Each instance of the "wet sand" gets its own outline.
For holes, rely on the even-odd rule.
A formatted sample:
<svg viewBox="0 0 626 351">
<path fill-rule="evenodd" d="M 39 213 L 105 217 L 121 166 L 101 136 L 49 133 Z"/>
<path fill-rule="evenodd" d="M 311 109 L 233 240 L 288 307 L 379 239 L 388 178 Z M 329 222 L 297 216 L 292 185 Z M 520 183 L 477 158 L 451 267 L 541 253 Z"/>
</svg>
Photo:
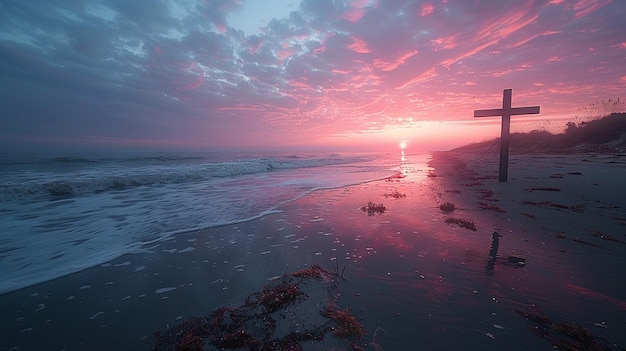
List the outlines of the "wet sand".
<svg viewBox="0 0 626 351">
<path fill-rule="evenodd" d="M 529 259 L 524 271 L 533 276 L 533 286 L 526 287 L 529 301 L 545 310 L 551 310 L 553 319 L 574 322 L 624 348 L 625 342 L 621 320 L 626 316 L 626 283 L 623 279 L 623 269 L 626 265 L 626 197 L 626 156 L 614 154 L 588 154 L 554 155 L 537 154 L 513 155 L 510 161 L 508 183 L 498 182 L 498 155 L 463 152 L 437 152 L 431 162 L 444 190 L 439 196 L 441 201 L 448 201 L 460 207 L 459 214 L 476 220 L 478 227 L 498 231 L 501 235 L 499 248 L 501 256 L 514 255 Z"/>
<path fill-rule="evenodd" d="M 553 350 L 549 342 L 531 333 L 532 324 L 517 312 L 534 303 L 554 320 L 578 323 L 613 348 L 626 345 L 622 324 L 626 311 L 626 286 L 621 272 L 626 263 L 626 204 L 622 198 L 626 168 L 622 160 L 613 156 L 512 156 L 508 183 L 497 183 L 497 155 L 436 153 L 431 163 L 432 170 L 411 154 L 398 162 L 404 178 L 392 178 L 349 188 L 319 191 L 282 207 L 280 212 L 254 221 L 180 235 L 153 248 L 151 253 L 123 256 L 110 263 L 1 296 L 0 350 L 56 350 L 149 350 L 154 343 L 152 333 L 175 325 L 191 317 L 205 316 L 220 306 L 240 306 L 247 296 L 265 285 L 270 278 L 317 264 L 332 272 L 337 268 L 346 275 L 336 302 L 340 308 L 349 307 L 367 330 L 362 343 L 369 350 L 391 350 L 414 349 Z M 498 257 L 514 256 L 526 259 L 524 267 L 491 258 L 493 231 L 499 231 Z M 449 216 L 474 221 L 476 232 L 444 223 Z M 370 201 L 385 204 L 385 213 L 370 215 L 360 209 Z M 438 206 L 448 200 L 459 208 L 451 213 L 443 213 Z"/>
</svg>

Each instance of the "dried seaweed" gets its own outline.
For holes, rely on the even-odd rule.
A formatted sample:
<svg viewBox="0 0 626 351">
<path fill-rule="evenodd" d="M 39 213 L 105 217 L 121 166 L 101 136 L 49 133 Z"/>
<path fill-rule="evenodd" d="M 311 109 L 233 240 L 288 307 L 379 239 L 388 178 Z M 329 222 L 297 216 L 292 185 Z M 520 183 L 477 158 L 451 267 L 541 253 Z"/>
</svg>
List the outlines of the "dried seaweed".
<svg viewBox="0 0 626 351">
<path fill-rule="evenodd" d="M 516 311 L 534 324 L 531 329 L 535 335 L 546 339 L 556 348 L 560 350 L 573 351 L 612 351 L 609 346 L 600 342 L 586 329 L 572 322 L 554 322 L 547 316 L 536 305 L 530 305 L 526 311 L 518 310 Z"/>
<path fill-rule="evenodd" d="M 456 206 L 453 204 L 449 202 L 443 202 L 439 207 L 441 211 L 446 212 L 452 212 L 456 210 Z"/>
<path fill-rule="evenodd" d="M 326 306 L 322 314 L 327 317 L 335 321 L 336 325 L 333 329 L 333 334 L 340 337 L 362 337 L 364 333 L 363 327 L 361 323 L 359 323 L 355 316 L 347 309 L 343 310 L 339 310 L 336 306 Z"/>
<path fill-rule="evenodd" d="M 483 210 L 490 210 L 501 213 L 505 213 L 506 211 L 495 205 L 488 204 L 483 202 L 478 202 L 479 208 Z"/>
<path fill-rule="evenodd" d="M 397 191 L 399 190 L 394 190 L 393 192 L 389 193 L 385 193 L 384 196 L 385 198 L 389 198 L 389 197 L 397 199 L 404 198 L 406 198 L 406 194 L 404 194 Z"/>
<path fill-rule="evenodd" d="M 234 308 L 220 307 L 206 317 L 200 318 L 192 318 L 164 331 L 157 331 L 154 335 L 155 342 L 153 351 L 176 350 L 244 350 L 255 351 L 302 350 L 303 343 L 321 342 L 334 343 L 335 347 L 341 344 L 353 350 L 365 350 L 358 343 L 364 335 L 362 324 L 347 310 L 340 310 L 330 302 L 322 302 L 314 299 L 310 300 L 305 291 L 316 294 L 319 298 L 319 289 L 336 289 L 336 280 L 339 276 L 315 266 L 288 274 L 272 281 L 257 292 L 251 294 L 241 306 Z M 314 309 L 320 312 L 319 318 L 313 322 L 310 314 Z M 334 341 L 330 341 L 326 334 L 334 335 Z"/>
<path fill-rule="evenodd" d="M 365 206 L 361 207 L 361 210 L 368 213 L 369 217 L 377 213 L 380 214 L 384 213 L 386 210 L 386 208 L 382 203 L 378 204 L 371 202 L 367 202 L 369 203 Z"/>
<path fill-rule="evenodd" d="M 447 217 L 444 221 L 449 224 L 455 224 L 463 228 L 474 231 L 478 231 L 473 221 L 468 219 L 464 219 L 451 217 Z"/>
</svg>

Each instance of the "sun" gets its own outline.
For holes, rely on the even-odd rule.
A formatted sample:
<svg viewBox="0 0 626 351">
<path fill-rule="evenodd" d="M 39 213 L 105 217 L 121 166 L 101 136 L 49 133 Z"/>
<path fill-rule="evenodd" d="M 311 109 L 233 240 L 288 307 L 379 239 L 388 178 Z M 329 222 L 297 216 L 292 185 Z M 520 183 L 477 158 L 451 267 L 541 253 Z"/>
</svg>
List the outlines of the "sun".
<svg viewBox="0 0 626 351">
<path fill-rule="evenodd" d="M 403 150 L 405 149 L 407 145 L 407 141 L 401 141 L 399 145 L 399 147 Z"/>
</svg>

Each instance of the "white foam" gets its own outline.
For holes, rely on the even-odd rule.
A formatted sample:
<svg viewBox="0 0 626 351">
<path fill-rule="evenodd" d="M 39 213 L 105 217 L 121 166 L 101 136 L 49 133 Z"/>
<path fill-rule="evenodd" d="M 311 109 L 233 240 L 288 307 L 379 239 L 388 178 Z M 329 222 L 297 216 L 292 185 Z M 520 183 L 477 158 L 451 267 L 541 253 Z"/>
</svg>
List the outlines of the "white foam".
<svg viewBox="0 0 626 351">
<path fill-rule="evenodd" d="M 98 312 L 88 318 L 91 320 L 92 320 L 104 314 L 104 312 L 100 311 L 102 312 Z"/>
<path fill-rule="evenodd" d="M 155 289 L 155 294 L 161 294 L 173 291 L 177 289 L 176 287 L 167 287 L 165 288 L 160 288 L 156 290 Z"/>
<path fill-rule="evenodd" d="M 389 176 L 389 168 L 378 164 L 357 167 L 355 162 L 369 161 L 371 157 L 332 155 L 318 157 L 274 158 L 266 157 L 204 163 L 197 159 L 191 159 L 192 164 L 157 158 L 128 159 L 118 165 L 105 160 L 65 159 L 61 167 L 52 172 L 44 164 L 40 170 L 19 173 L 0 171 L 0 211 L 3 215 L 3 268 L 0 272 L 0 294 L 56 278 L 98 265 L 110 268 L 110 261 L 125 254 L 148 253 L 158 249 L 158 245 L 180 233 L 212 227 L 249 221 L 274 213 L 280 213 L 279 206 L 303 197 L 317 190 L 349 186 Z M 130 260 L 114 266 L 133 265 Z M 324 221 L 322 217 L 311 221 Z"/>
</svg>

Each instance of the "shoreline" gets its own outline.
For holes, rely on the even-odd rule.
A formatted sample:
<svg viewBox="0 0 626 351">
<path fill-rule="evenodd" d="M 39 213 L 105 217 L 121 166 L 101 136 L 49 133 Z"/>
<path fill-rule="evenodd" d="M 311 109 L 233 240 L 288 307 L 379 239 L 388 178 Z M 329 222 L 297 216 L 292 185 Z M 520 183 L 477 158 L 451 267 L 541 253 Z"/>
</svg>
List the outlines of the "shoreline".
<svg viewBox="0 0 626 351">
<path fill-rule="evenodd" d="M 192 316 L 202 315 L 220 306 L 238 306 L 249 293 L 265 285 L 268 279 L 317 264 L 326 269 L 334 268 L 338 260 L 343 268 L 343 258 L 336 253 L 342 245 L 334 236 L 326 215 L 333 202 L 341 202 L 349 194 L 357 189 L 376 189 L 376 197 L 382 197 L 381 185 L 386 181 L 380 180 L 347 187 L 318 190 L 294 201 L 282 204 L 277 211 L 253 220 L 179 234 L 159 243 L 152 253 L 126 254 L 109 262 L 68 275 L 1 295 L 0 305 L 7 313 L 0 321 L 0 327 L 8 332 L 0 336 L 0 348 L 33 349 L 45 339 L 50 348 L 73 349 L 88 347 L 92 349 L 150 349 L 152 333 Z M 350 221 L 363 214 L 359 208 L 366 203 L 365 197 L 356 199 L 347 207 L 342 204 L 341 209 L 351 217 Z"/>
<path fill-rule="evenodd" d="M 387 350 L 412 348 L 418 345 L 453 348 L 512 349 L 519 345 L 534 349 L 552 349 L 551 344 L 531 335 L 529 323 L 515 311 L 536 303 L 554 320 L 571 320 L 619 346 L 626 343 L 618 328 L 626 310 L 620 267 L 624 267 L 624 244 L 587 234 L 577 222 L 591 219 L 610 236 L 622 240 L 608 229 L 621 227 L 624 207 L 606 208 L 590 199 L 584 213 L 574 211 L 579 201 L 572 194 L 568 181 L 589 179 L 597 164 L 555 156 L 511 157 L 510 183 L 497 183 L 497 156 L 434 152 L 430 165 L 437 176 L 430 178 L 428 165 L 413 163 L 409 155 L 400 168 L 404 178 L 394 178 L 338 189 L 320 190 L 280 207 L 282 211 L 248 222 L 182 234 L 160 244 L 153 253 L 128 255 L 91 269 L 1 296 L 0 304 L 6 312 L 0 327 L 8 333 L 0 337 L 0 348 L 33 349 L 44 341 L 53 349 L 150 349 L 154 341 L 149 335 L 190 318 L 206 315 L 220 306 L 239 306 L 248 294 L 263 287 L 271 278 L 316 264 L 325 269 L 345 270 L 346 278 L 336 303 L 343 308 L 349 307 L 366 328 L 365 342 L 371 351 L 375 344 Z M 498 261 L 491 271 L 487 268 L 494 229 L 500 233 L 499 256 L 517 255 L 526 259 L 526 267 L 513 267 Z M 476 223 L 477 232 L 444 223 L 449 216 L 471 219 Z M 386 212 L 370 216 L 360 208 L 370 201 L 385 204 Z M 520 201 L 549 202 L 571 206 L 567 209 L 546 205 L 520 205 Z M 437 207 L 447 200 L 460 208 L 449 215 Z M 562 191 L 526 191 L 524 188 L 560 187 Z M 480 208 L 478 201 L 500 207 L 504 212 Z M 571 240 L 577 236 L 600 247 Z M 602 164 L 610 174 L 615 164 Z M 562 163 L 556 172 L 551 170 L 557 160 Z M 554 174 L 563 174 L 563 178 L 550 178 Z M 526 179 L 525 172 L 538 179 Z M 571 183 L 575 191 L 581 185 Z"/>
</svg>

